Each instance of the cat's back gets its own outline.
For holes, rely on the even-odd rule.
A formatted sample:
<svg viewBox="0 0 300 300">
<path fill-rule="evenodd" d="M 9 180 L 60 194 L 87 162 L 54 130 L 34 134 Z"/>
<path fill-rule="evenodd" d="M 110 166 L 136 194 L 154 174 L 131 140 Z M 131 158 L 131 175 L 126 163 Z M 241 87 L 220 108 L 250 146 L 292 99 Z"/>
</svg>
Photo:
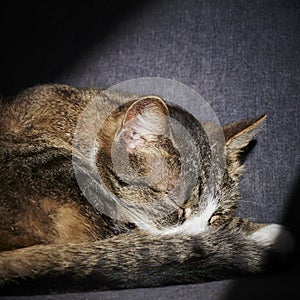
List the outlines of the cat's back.
<svg viewBox="0 0 300 300">
<path fill-rule="evenodd" d="M 91 98 L 97 91 L 89 90 L 81 90 L 65 85 L 40 85 L 26 90 L 21 93 L 12 101 L 6 104 L 2 104 L 0 111 L 0 128 L 2 138 L 9 135 L 26 139 L 27 136 L 31 136 L 31 140 L 35 135 L 46 133 L 53 137 L 55 134 L 60 137 L 67 140 L 73 131 L 78 117 Z"/>
<path fill-rule="evenodd" d="M 67 172 L 71 172 L 72 149 L 72 141 L 78 118 L 90 100 L 102 90 L 98 89 L 79 89 L 64 85 L 40 85 L 26 90 L 21 93 L 14 99 L 8 103 L 1 104 L 0 111 L 0 179 L 2 183 L 0 190 L 4 193 L 11 193 L 9 186 L 15 188 L 18 181 L 21 185 L 22 190 L 28 186 L 34 186 L 36 181 L 40 181 L 44 178 L 46 182 L 50 182 L 52 177 L 67 175 Z"/>
<path fill-rule="evenodd" d="M 76 89 L 65 85 L 42 85 L 28 89 L 21 93 L 14 99 L 8 103 L 2 104 L 0 108 L 0 175 L 2 195 L 11 196 L 12 192 L 17 189 L 25 191 L 26 187 L 32 186 L 43 177 L 48 180 L 64 166 L 69 159 L 71 154 L 71 132 L 73 132 L 77 117 L 87 101 L 87 97 L 82 96 L 83 93 Z M 61 172 L 66 172 L 67 167 Z"/>
<path fill-rule="evenodd" d="M 108 230 L 106 225 L 89 204 L 85 202 L 76 183 L 72 166 L 72 136 L 77 123 L 78 117 L 91 98 L 99 92 L 95 90 L 81 90 L 63 85 L 44 85 L 31 88 L 18 95 L 11 103 L 2 104 L 0 110 L 0 205 L 2 216 L 0 223 L 0 233 L 2 238 L 0 242 L 0 250 L 29 246 L 35 244 L 54 242 L 61 243 L 66 241 L 79 242 L 92 240 L 96 237 L 106 236 Z"/>
</svg>

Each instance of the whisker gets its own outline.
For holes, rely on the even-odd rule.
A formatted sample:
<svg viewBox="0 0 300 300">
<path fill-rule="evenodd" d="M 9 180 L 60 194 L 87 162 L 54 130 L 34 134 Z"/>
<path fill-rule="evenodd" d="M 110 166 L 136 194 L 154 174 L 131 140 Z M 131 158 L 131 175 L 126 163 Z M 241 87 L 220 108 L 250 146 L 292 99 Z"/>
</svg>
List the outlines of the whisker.
<svg viewBox="0 0 300 300">
<path fill-rule="evenodd" d="M 256 201 L 246 200 L 239 199 L 239 203 L 243 202 L 246 203 L 250 203 L 261 207 L 265 207 L 268 206 L 264 203 L 265 204 Z"/>
</svg>

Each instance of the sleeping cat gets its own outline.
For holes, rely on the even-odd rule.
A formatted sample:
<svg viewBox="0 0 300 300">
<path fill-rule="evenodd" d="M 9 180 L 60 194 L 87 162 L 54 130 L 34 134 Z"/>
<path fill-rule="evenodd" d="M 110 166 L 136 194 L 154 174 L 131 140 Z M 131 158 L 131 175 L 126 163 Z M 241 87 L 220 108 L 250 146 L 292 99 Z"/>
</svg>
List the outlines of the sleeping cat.
<svg viewBox="0 0 300 300">
<path fill-rule="evenodd" d="M 292 247 L 292 238 L 282 226 L 275 224 L 260 224 L 234 216 L 238 199 L 238 181 L 243 169 L 242 157 L 254 135 L 265 120 L 265 116 L 242 121 L 224 126 L 221 130 L 224 135 L 224 170 L 220 173 L 212 160 L 212 149 L 218 146 L 209 140 L 209 132 L 218 131 L 218 126 L 199 122 L 190 114 L 179 107 L 166 102 L 158 96 L 139 96 L 98 89 L 79 89 L 63 85 L 42 85 L 26 90 L 16 97 L 12 103 L 2 105 L 0 112 L 0 207 L 1 211 L 0 228 L 0 284 L 5 287 L 15 287 L 15 283 L 25 286 L 31 277 L 36 283 L 46 278 L 53 291 L 63 277 L 75 290 L 92 288 L 104 289 L 200 282 L 206 280 L 225 278 L 243 274 L 255 274 L 266 270 L 269 260 L 279 254 L 286 255 Z M 94 98 L 98 99 L 98 107 L 89 118 L 98 120 L 105 108 L 116 107 L 102 123 L 95 139 L 95 145 L 83 145 L 92 150 L 86 153 L 78 148 L 74 142 L 76 129 L 83 112 Z M 82 125 L 79 130 L 84 137 L 90 134 L 90 125 L 98 127 L 92 122 L 88 126 Z M 174 129 L 174 120 L 187 130 L 187 134 L 177 134 Z M 209 178 L 215 174 L 220 181 L 216 186 L 209 185 Z M 94 177 L 96 171 L 107 193 L 99 189 L 99 182 Z M 109 206 L 110 214 L 105 213 L 105 205 Z M 122 205 L 112 202 L 116 198 Z M 190 155 L 181 155 L 186 150 Z M 81 187 L 77 184 L 80 176 Z"/>
</svg>

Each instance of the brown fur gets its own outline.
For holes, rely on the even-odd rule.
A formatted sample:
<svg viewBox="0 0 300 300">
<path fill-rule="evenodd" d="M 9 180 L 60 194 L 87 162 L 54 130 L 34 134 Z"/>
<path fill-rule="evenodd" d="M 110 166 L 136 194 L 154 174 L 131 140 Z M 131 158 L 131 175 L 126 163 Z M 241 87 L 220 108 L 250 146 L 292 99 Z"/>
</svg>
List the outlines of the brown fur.
<svg viewBox="0 0 300 300">
<path fill-rule="evenodd" d="M 133 215 L 139 213 L 146 203 L 152 210 L 143 211 L 142 221 L 152 213 L 159 216 L 152 225 L 155 231 L 182 226 L 205 208 L 207 199 L 203 196 L 209 173 L 214 166 L 210 162 L 209 144 L 203 126 L 188 113 L 177 107 L 172 107 L 156 96 L 139 97 L 111 91 L 102 96 L 102 89 L 78 89 L 63 85 L 45 85 L 29 89 L 20 94 L 11 104 L 2 105 L 0 112 L 0 206 L 1 211 L 0 230 L 0 284 L 25 277 L 37 277 L 52 274 L 69 274 L 72 279 L 95 273 L 103 282 L 102 287 L 109 286 L 115 288 L 189 282 L 228 276 L 239 273 L 251 273 L 263 270 L 266 251 L 264 247 L 248 239 L 251 234 L 264 226 L 246 219 L 234 217 L 238 199 L 238 180 L 243 168 L 239 157 L 264 120 L 265 116 L 224 126 L 226 160 L 227 164 L 219 190 L 214 192 L 219 205 L 208 221 L 208 229 L 194 238 L 192 234 L 154 235 L 142 228 L 138 229 L 129 215 L 126 220 L 119 221 L 104 214 L 86 200 L 76 181 L 72 163 L 72 154 L 80 161 L 85 161 L 84 155 L 72 145 L 76 126 L 83 111 L 95 97 L 99 97 L 99 108 L 91 112 L 91 118 L 101 118 L 101 110 L 114 105 L 116 109 L 105 121 L 97 136 L 99 146 L 95 163 L 106 188 L 124 201 Z M 197 153 L 185 158 L 181 156 L 179 150 L 187 147 L 182 137 L 174 136 L 170 123 L 170 116 L 184 125 L 195 140 Z M 114 171 L 111 154 L 116 139 L 116 148 L 129 154 L 130 173 L 122 159 L 119 160 L 120 167 L 124 169 L 125 179 L 120 178 Z M 152 134 L 144 134 L 138 119 L 138 115 L 150 120 Z M 97 124 L 83 124 L 81 130 L 88 137 Z M 189 166 L 183 173 L 178 190 L 170 194 L 178 182 L 181 168 L 185 163 Z M 97 196 L 97 188 L 87 179 L 86 186 Z M 199 176 L 192 187 L 190 177 L 195 171 L 199 171 Z M 168 215 L 159 214 L 167 204 L 172 208 Z M 83 144 L 87 149 L 91 146 L 83 140 Z M 126 215 L 126 211 L 119 210 L 120 215 Z M 161 180 L 163 167 L 167 168 Z M 130 101 L 123 105 L 124 98 Z"/>
</svg>

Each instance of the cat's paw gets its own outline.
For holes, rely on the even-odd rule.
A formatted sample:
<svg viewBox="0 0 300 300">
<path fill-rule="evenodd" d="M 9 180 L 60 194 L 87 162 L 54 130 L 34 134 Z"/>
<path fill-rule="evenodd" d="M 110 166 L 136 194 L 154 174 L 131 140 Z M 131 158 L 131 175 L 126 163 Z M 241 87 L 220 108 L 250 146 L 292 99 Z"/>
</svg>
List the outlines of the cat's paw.
<svg viewBox="0 0 300 300">
<path fill-rule="evenodd" d="M 250 238 L 259 244 L 270 249 L 274 253 L 285 255 L 289 254 L 293 252 L 295 247 L 295 243 L 294 239 L 290 233 L 282 225 L 276 224 L 271 224 L 265 226 L 251 234 Z"/>
</svg>

